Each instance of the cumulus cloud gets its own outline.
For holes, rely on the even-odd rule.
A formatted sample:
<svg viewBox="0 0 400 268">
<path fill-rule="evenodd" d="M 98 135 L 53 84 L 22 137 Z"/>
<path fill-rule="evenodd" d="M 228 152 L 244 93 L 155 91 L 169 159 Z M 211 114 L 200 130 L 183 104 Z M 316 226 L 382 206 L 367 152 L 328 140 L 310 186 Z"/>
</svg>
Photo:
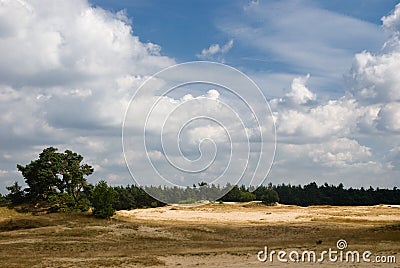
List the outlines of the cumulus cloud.
<svg viewBox="0 0 400 268">
<path fill-rule="evenodd" d="M 397 119 L 398 107 L 392 103 L 382 106 L 374 104 L 364 105 L 351 95 L 346 95 L 340 98 L 327 101 L 322 100 L 315 97 L 310 105 L 301 105 L 303 101 L 293 101 L 303 99 L 298 97 L 300 94 L 293 94 L 293 88 L 285 97 L 271 100 L 271 104 L 273 109 L 276 122 L 278 138 L 281 142 L 278 146 L 282 151 L 277 160 L 278 172 L 280 167 L 296 162 L 295 167 L 300 170 L 304 168 L 319 170 L 324 176 L 331 177 L 329 169 L 342 168 L 341 173 L 354 176 L 357 171 L 368 170 L 375 174 L 384 173 L 384 167 L 396 161 L 392 160 L 379 159 L 373 152 L 374 140 L 369 138 L 367 144 L 360 145 L 359 139 L 364 139 L 366 134 L 375 135 L 380 131 L 388 134 L 397 132 L 399 123 Z M 390 144 L 393 138 L 389 135 L 386 141 Z M 295 78 L 291 85 L 297 82 Z"/>
<path fill-rule="evenodd" d="M 355 98 L 364 106 L 369 108 L 372 112 L 370 115 L 373 122 L 370 127 L 383 132 L 394 134 L 398 134 L 400 129 L 400 123 L 398 118 L 400 117 L 400 79 L 398 72 L 400 69 L 400 41 L 399 37 L 400 25 L 400 4 L 398 4 L 392 14 L 382 18 L 383 27 L 390 35 L 389 39 L 384 45 L 381 51 L 375 54 L 365 51 L 355 56 L 353 65 L 347 79 L 351 96 Z"/>
<path fill-rule="evenodd" d="M 400 41 L 399 36 L 400 26 L 400 5 L 397 5 L 392 14 L 382 18 L 383 26 L 391 36 L 384 46 L 381 53 L 375 54 L 365 51 L 356 55 L 350 73 L 347 78 L 350 91 L 357 99 L 366 103 L 385 103 L 395 101 L 400 101 L 400 92 L 398 89 L 400 82 L 400 78 L 398 74 L 400 67 Z"/>
<path fill-rule="evenodd" d="M 216 100 L 219 98 L 220 94 L 217 90 L 213 89 L 211 91 L 210 89 L 207 93 L 207 97 L 211 99 Z"/>
<path fill-rule="evenodd" d="M 356 140 L 351 140 L 347 138 L 340 138 L 321 144 L 315 145 L 313 149 L 309 151 L 309 155 L 315 163 L 319 163 L 326 166 L 333 167 L 337 167 L 341 168 L 354 165 L 367 165 L 372 163 L 370 159 L 372 155 L 371 149 L 365 146 L 360 145 Z"/>
<path fill-rule="evenodd" d="M 310 77 L 310 73 L 309 75 L 308 73 L 306 77 L 297 77 L 293 79 L 291 86 L 291 91 L 287 94 L 286 95 L 291 101 L 297 104 L 305 104 L 311 101 L 317 100 L 316 99 L 316 94 L 310 91 L 306 86 L 306 84 Z"/>
<path fill-rule="evenodd" d="M 338 100 L 332 100 L 327 103 L 312 107 L 306 110 L 289 109 L 285 109 L 276 113 L 278 134 L 284 135 L 297 136 L 307 142 L 307 137 L 321 138 L 325 138 L 332 135 L 348 135 L 354 131 L 355 123 L 360 113 L 354 100 L 349 100 L 342 99 Z"/>
<path fill-rule="evenodd" d="M 400 171 L 400 145 L 396 145 L 398 146 L 395 146 L 391 149 L 390 150 L 386 157 L 387 163 L 387 167 L 392 170 L 399 171 Z"/>
<path fill-rule="evenodd" d="M 369 52 L 363 52 L 356 55 L 351 71 L 347 79 L 349 85 L 350 91 L 357 99 L 366 103 L 383 103 L 391 101 L 400 101 L 400 92 L 397 87 L 400 83 L 400 78 L 397 71 L 400 69 L 400 51 L 395 50 L 382 54 L 374 55 Z"/>
<path fill-rule="evenodd" d="M 66 83 L 70 84 L 82 82 L 100 77 L 112 76 L 124 73 L 128 70 L 133 73 L 150 73 L 172 62 L 169 58 L 160 56 L 160 48 L 154 44 L 140 42 L 137 36 L 132 35 L 132 28 L 124 12 L 112 13 L 99 8 L 90 7 L 87 2 L 78 0 L 57 2 L 45 0 L 41 1 L 24 1 L 3 1 L 1 6 L 2 20 L 2 26 L 0 30 L 0 51 L 13 51 L 13 53 L 4 53 L 0 60 L 0 78 L 2 82 L 14 85 L 37 85 L 42 86 Z"/>
<path fill-rule="evenodd" d="M 199 59 L 208 60 L 213 60 L 224 61 L 224 55 L 229 52 L 229 51 L 233 46 L 234 42 L 232 38 L 231 40 L 226 43 L 225 45 L 221 46 L 218 44 L 213 44 L 208 47 L 210 48 L 204 49 L 202 50 L 201 54 L 196 55 Z"/>
<path fill-rule="evenodd" d="M 311 104 L 317 97 L 315 93 L 310 90 L 307 86 L 307 83 L 312 75 L 308 74 L 305 76 L 299 76 L 295 77 L 291 76 L 291 83 L 289 92 L 284 93 L 284 97 L 280 98 L 272 98 L 271 102 L 274 104 L 284 105 L 289 107 L 294 105 L 295 106 Z M 285 78 L 288 79 L 288 77 Z"/>
<path fill-rule="evenodd" d="M 351 99 L 344 97 L 334 100 L 324 101 L 317 99 L 317 95 L 307 88 L 306 83 L 310 79 L 310 75 L 303 77 L 295 77 L 292 81 L 290 91 L 282 98 L 271 99 L 271 103 L 276 121 L 278 135 L 282 137 L 292 137 L 296 142 L 307 143 L 313 138 L 325 140 L 334 136 L 338 137 L 348 135 L 356 130 L 357 119 L 367 111 L 358 106 L 357 100 Z"/>
<path fill-rule="evenodd" d="M 239 112 L 239 108 L 248 108 L 244 102 L 240 105 L 226 95 L 226 89 L 211 87 L 202 84 L 203 89 L 200 95 L 185 94 L 182 98 L 172 92 L 166 96 L 151 96 L 141 95 L 134 99 L 130 106 L 128 113 L 128 120 L 125 125 L 124 133 L 128 138 L 124 139 L 125 149 L 128 148 L 129 166 L 133 169 L 135 174 L 141 173 L 140 168 L 144 166 L 148 167 L 144 172 L 152 173 L 153 167 L 144 159 L 133 159 L 136 147 L 144 145 L 142 140 L 131 140 L 132 134 L 138 129 L 143 131 L 143 125 L 145 125 L 144 135 L 147 149 L 151 151 L 149 159 L 165 178 L 177 185 L 191 185 L 201 178 L 210 183 L 214 179 L 219 178 L 218 184 L 225 184 L 227 179 L 233 180 L 238 179 L 243 171 L 250 153 L 249 143 L 254 144 L 252 150 L 256 159 L 258 141 L 253 136 L 259 139 L 260 131 L 254 124 L 254 120 L 248 119 L 245 114 Z M 180 172 L 173 168 L 173 164 L 186 170 L 198 170 L 209 165 L 211 166 L 202 173 L 186 174 L 176 177 Z M 149 176 L 145 183 L 157 183 L 158 176 Z M 254 160 L 246 170 L 256 170 Z M 139 111 L 150 111 L 147 117 L 142 115 Z M 252 173 L 248 172 L 245 179 L 249 180 Z M 224 169 L 230 171 L 225 174 Z M 252 132 L 252 138 L 248 133 Z"/>
<path fill-rule="evenodd" d="M 388 40 L 378 53 L 364 51 L 355 55 L 353 64 L 346 78 L 347 92 L 341 98 L 328 100 L 320 99 L 306 87 L 306 83 L 311 77 L 297 77 L 293 79 L 289 92 L 283 98 L 275 98 L 271 100 L 279 138 L 281 142 L 282 158 L 278 158 L 277 166 L 284 166 L 290 163 L 301 169 L 301 165 L 310 169 L 312 165 L 329 176 L 329 169 L 340 168 L 342 174 L 349 174 L 357 178 L 356 172 L 363 173 L 366 169 L 375 174 L 379 174 L 388 181 L 393 181 L 396 174 L 390 172 L 398 170 L 399 156 L 398 142 L 400 131 L 400 82 L 398 74 L 400 67 L 400 41 L 399 37 L 400 5 L 397 5 L 393 13 L 382 18 L 384 28 L 390 35 Z M 304 159 L 300 162 L 296 162 L 297 159 Z"/>
<path fill-rule="evenodd" d="M 386 132 L 394 132 L 400 134 L 400 102 L 393 102 L 388 104 L 387 104 L 381 108 L 376 119 L 378 128 Z"/>
<path fill-rule="evenodd" d="M 0 165 L 1 170 L 10 170 L 9 174 L 0 174 L 1 181 L 17 179 L 19 175 L 15 171 L 16 163 L 24 164 L 37 157 L 38 153 L 46 146 L 57 146 L 60 150 L 71 149 L 83 154 L 86 160 L 97 167 L 95 177 L 99 178 L 118 177 L 128 183 L 120 147 L 120 130 L 124 112 L 135 89 L 143 82 L 146 77 L 163 68 L 175 63 L 173 59 L 161 55 L 161 47 L 152 43 L 143 43 L 133 32 L 131 22 L 124 12 L 113 13 L 98 7 L 92 7 L 86 0 L 56 1 L 46 0 L 42 1 L 28 0 L 10 1 L 0 1 L 0 137 L 0 146 L 5 155 L 12 155 L 12 158 L 4 158 Z M 118 158 L 112 164 L 102 159 Z"/>
<path fill-rule="evenodd" d="M 400 31 L 400 4 L 397 4 L 394 10 L 390 15 L 382 17 L 382 23 L 384 28 L 397 35 Z"/>
</svg>

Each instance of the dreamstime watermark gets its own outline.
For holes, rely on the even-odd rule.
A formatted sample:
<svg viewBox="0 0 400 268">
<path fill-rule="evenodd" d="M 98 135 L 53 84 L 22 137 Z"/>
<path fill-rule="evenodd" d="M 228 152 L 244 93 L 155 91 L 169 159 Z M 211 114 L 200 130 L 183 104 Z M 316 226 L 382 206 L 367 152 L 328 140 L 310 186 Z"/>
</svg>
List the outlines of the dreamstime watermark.
<svg viewBox="0 0 400 268">
<path fill-rule="evenodd" d="M 293 250 L 289 252 L 284 250 L 274 250 L 268 251 L 268 246 L 264 246 L 264 250 L 258 252 L 257 257 L 258 261 L 272 263 L 276 261 L 283 263 L 322 263 L 326 261 L 334 263 L 340 262 L 353 263 L 383 263 L 396 264 L 396 256 L 392 255 L 374 255 L 371 251 L 367 250 L 362 252 L 355 250 L 346 250 L 348 245 L 345 239 L 338 240 L 334 249 L 330 248 L 319 252 L 312 250 L 299 251 Z"/>
<path fill-rule="evenodd" d="M 276 130 L 273 116 L 265 95 L 255 82 L 242 72 L 225 64 L 203 61 L 188 62 L 171 66 L 147 78 L 135 92 L 126 110 L 122 131 L 122 142 L 125 161 L 132 178 L 138 186 L 156 186 L 151 190 L 143 188 L 149 194 L 158 200 L 167 203 L 176 202 L 176 193 L 170 198 L 170 193 L 163 192 L 164 187 L 185 189 L 197 185 L 233 186 L 238 184 L 256 188 L 263 183 L 270 171 L 275 156 L 276 144 Z M 227 187 L 224 192 L 219 192 L 205 198 L 214 201 L 226 194 L 231 188 Z"/>
</svg>

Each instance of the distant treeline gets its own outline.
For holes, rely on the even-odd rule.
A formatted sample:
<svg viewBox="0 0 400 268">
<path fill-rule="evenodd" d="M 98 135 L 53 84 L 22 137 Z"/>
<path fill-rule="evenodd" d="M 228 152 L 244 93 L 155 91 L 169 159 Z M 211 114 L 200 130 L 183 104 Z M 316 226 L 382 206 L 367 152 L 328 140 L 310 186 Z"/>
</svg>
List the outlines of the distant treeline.
<svg viewBox="0 0 400 268">
<path fill-rule="evenodd" d="M 285 185 L 285 184 L 271 187 L 279 194 L 280 203 L 284 204 L 304 206 L 317 205 L 347 205 L 351 206 L 366 205 L 391 204 L 396 205 L 400 205 L 400 190 L 395 187 L 392 189 L 382 189 L 369 187 L 367 190 L 362 187 L 359 189 L 355 189 L 351 188 L 345 189 L 343 184 L 341 183 L 337 186 L 325 184 L 318 186 L 314 181 L 304 186 Z"/>
<path fill-rule="evenodd" d="M 261 201 L 266 204 L 272 204 L 279 201 L 278 195 L 275 190 L 265 187 L 259 187 L 255 192 L 253 188 L 248 189 L 244 186 L 239 187 L 228 184 L 224 187 L 216 186 L 213 184 L 209 185 L 203 182 L 196 186 L 184 188 L 176 187 L 147 186 L 143 188 L 135 186 L 134 185 L 125 187 L 122 186 L 114 187 L 115 197 L 114 207 L 116 210 L 137 208 L 146 207 L 155 207 L 163 205 L 166 203 L 185 204 L 192 204 L 198 202 L 207 201 L 234 202 L 247 202 L 257 200 Z M 157 201 L 154 197 L 155 197 L 162 201 Z"/>
<path fill-rule="evenodd" d="M 155 199 L 146 192 L 143 188 L 133 185 L 129 185 L 125 187 L 123 186 L 119 186 L 113 187 L 115 195 L 115 199 L 113 203 L 114 210 L 126 210 L 138 208 L 155 207 L 164 206 L 165 204 Z"/>
<path fill-rule="evenodd" d="M 350 206 L 388 204 L 400 205 L 400 190 L 395 187 L 392 189 L 382 189 L 369 187 L 368 189 L 361 188 L 359 189 L 350 188 L 346 189 L 342 183 L 337 186 L 325 184 L 319 186 L 314 182 L 303 186 L 299 185 L 282 184 L 275 186 L 271 184 L 267 186 L 261 186 L 256 189 L 243 186 L 233 186 L 229 184 L 223 187 L 201 183 L 192 187 L 183 188 L 175 187 L 147 186 L 143 188 L 134 185 L 109 187 L 113 189 L 114 197 L 112 201 L 112 207 L 116 210 L 130 209 L 162 206 L 168 203 L 190 204 L 207 200 L 222 202 L 239 202 L 260 201 L 265 204 L 270 205 L 278 202 L 282 204 L 303 206 L 318 205 L 346 205 Z M 18 204 L 26 202 L 31 202 L 23 192 L 20 187 L 16 184 L 11 187 L 7 187 L 10 193 L 4 196 L 0 195 L 0 203 L 7 204 Z M 60 202 L 57 198 L 56 203 L 58 207 Z"/>
<path fill-rule="evenodd" d="M 350 206 L 388 204 L 400 205 L 400 190 L 395 187 L 392 189 L 382 189 L 369 187 L 368 189 L 361 188 L 357 189 L 350 188 L 346 189 L 342 183 L 337 186 L 325 184 L 319 186 L 314 182 L 308 184 L 303 186 L 299 185 L 282 184 L 275 186 L 271 184 L 267 186 L 261 186 L 256 189 L 243 186 L 233 186 L 228 184 L 224 187 L 222 187 L 202 182 L 192 187 L 183 188 L 175 187 L 147 186 L 143 188 L 134 185 L 110 187 L 113 191 L 112 207 L 116 210 L 130 209 L 162 206 L 168 203 L 190 204 L 207 200 L 222 202 L 239 202 L 260 201 L 265 204 L 270 205 L 278 202 L 282 204 L 303 206 L 318 205 L 346 205 Z M 0 196 L 0 203 L 7 204 L 17 204 L 27 202 L 31 202 L 23 192 L 20 186 L 16 184 L 11 187 L 7 187 L 10 192 L 8 195 Z M 56 200 L 57 207 L 59 207 L 60 201 Z"/>
<path fill-rule="evenodd" d="M 339 206 L 346 205 L 350 206 L 369 205 L 387 204 L 400 205 L 400 190 L 395 187 L 392 189 L 382 189 L 369 187 L 367 190 L 362 187 L 360 189 L 348 188 L 347 190 L 341 182 L 338 186 L 325 184 L 319 186 L 314 182 L 308 184 L 303 186 L 299 185 L 282 184 L 275 186 L 271 184 L 267 186 L 261 186 L 256 189 L 243 186 L 233 186 L 229 184 L 224 187 L 221 187 L 203 182 L 188 188 L 152 186 L 143 189 L 136 186 L 121 187 L 121 186 L 114 188 L 117 195 L 115 209 L 125 209 L 148 206 L 158 206 L 163 204 L 147 194 L 148 193 L 167 203 L 175 203 L 186 204 L 198 202 L 204 200 L 216 200 L 222 202 L 238 202 L 261 201 L 265 204 L 271 204 L 278 202 L 282 204 L 303 206 L 318 205 L 335 205 Z"/>
<path fill-rule="evenodd" d="M 202 182 L 197 185 L 193 185 L 193 187 L 179 188 L 181 187 L 162 187 L 160 186 L 156 187 L 152 186 L 144 188 L 149 194 L 167 203 L 172 203 L 187 204 L 199 202 L 206 200 L 212 201 L 233 202 L 247 202 L 256 200 L 261 201 L 266 204 L 272 204 L 279 201 L 278 193 L 269 187 L 260 187 L 254 192 L 255 188 L 247 188 L 244 186 L 239 187 L 228 183 L 226 186 L 222 187 L 212 184 L 210 185 L 204 182 Z"/>
</svg>

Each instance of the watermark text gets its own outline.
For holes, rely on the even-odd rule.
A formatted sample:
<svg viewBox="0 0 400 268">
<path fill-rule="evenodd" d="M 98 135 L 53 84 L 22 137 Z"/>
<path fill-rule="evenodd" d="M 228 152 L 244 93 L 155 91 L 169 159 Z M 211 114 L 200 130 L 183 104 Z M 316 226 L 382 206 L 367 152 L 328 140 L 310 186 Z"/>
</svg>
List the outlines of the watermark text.
<svg viewBox="0 0 400 268">
<path fill-rule="evenodd" d="M 362 252 L 355 250 L 346 250 L 347 246 L 346 240 L 341 239 L 336 242 L 336 248 L 331 248 L 318 252 L 311 250 L 298 251 L 294 250 L 289 252 L 284 250 L 269 250 L 267 245 L 264 250 L 257 252 L 257 258 L 259 262 L 268 262 L 272 263 L 276 261 L 283 263 L 291 262 L 294 263 L 322 263 L 326 261 L 336 263 L 336 262 L 357 263 L 363 262 L 366 263 L 396 263 L 396 256 L 394 255 L 387 256 L 381 255 L 374 255 L 371 251 L 367 250 Z"/>
</svg>

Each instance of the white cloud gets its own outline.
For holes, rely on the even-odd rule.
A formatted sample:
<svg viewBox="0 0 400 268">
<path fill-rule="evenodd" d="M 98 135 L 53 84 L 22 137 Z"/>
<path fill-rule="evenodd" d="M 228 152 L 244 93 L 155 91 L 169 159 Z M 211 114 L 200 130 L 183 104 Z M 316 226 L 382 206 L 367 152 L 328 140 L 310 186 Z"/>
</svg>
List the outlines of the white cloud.
<svg viewBox="0 0 400 268">
<path fill-rule="evenodd" d="M 211 91 L 210 89 L 207 93 L 207 97 L 211 99 L 216 100 L 219 98 L 220 94 L 217 90 L 213 89 Z"/>
<path fill-rule="evenodd" d="M 320 184 L 326 182 L 334 184 L 342 183 L 347 187 L 367 187 L 371 185 L 382 187 L 393 187 L 396 183 L 396 177 L 393 176 L 394 172 L 389 170 L 386 163 L 382 163 L 382 158 L 376 158 L 372 149 L 365 145 L 361 145 L 356 139 L 342 138 L 333 138 L 322 142 L 311 143 L 306 144 L 284 143 L 279 143 L 277 158 L 274 164 L 269 180 L 276 184 L 282 183 L 303 184 L 315 181 Z M 391 163 L 395 164 L 393 157 Z"/>
<path fill-rule="evenodd" d="M 388 169 L 398 171 L 400 171 L 400 145 L 396 145 L 398 146 L 395 146 L 391 149 L 386 157 Z"/>
<path fill-rule="evenodd" d="M 399 134 L 400 134 L 400 102 L 393 102 L 388 104 L 387 104 L 381 108 L 376 119 L 377 123 L 377 128 L 386 132 L 393 132 Z"/>
<path fill-rule="evenodd" d="M 155 166 L 172 182 L 182 185 L 181 177 L 175 175 L 182 174 L 181 170 L 200 170 L 210 165 L 203 174 L 184 174 L 185 180 L 183 185 L 191 185 L 198 180 L 200 175 L 209 182 L 220 176 L 225 182 L 218 181 L 221 185 L 226 183 L 226 179 L 233 180 L 240 178 L 244 170 L 243 183 L 249 183 L 254 172 L 264 173 L 268 166 L 262 164 L 262 168 L 256 169 L 257 153 L 258 158 L 262 157 L 262 163 L 270 163 L 274 148 L 272 144 L 264 144 L 262 150 L 272 150 L 260 156 L 260 130 L 257 126 L 256 115 L 261 123 L 261 127 L 265 128 L 269 127 L 262 136 L 269 141 L 274 138 L 271 134 L 271 125 L 264 124 L 269 116 L 268 108 L 257 88 L 248 80 L 239 79 L 238 72 L 219 64 L 203 63 L 182 64 L 166 70 L 153 79 L 149 80 L 138 92 L 129 107 L 124 133 L 128 138 L 124 142 L 124 148 L 141 148 L 146 146 L 148 150 L 163 152 L 164 158 L 154 157 Z M 138 183 L 154 184 L 158 174 L 149 174 L 154 168 L 148 163 L 138 162 L 136 158 L 128 156 L 130 166 L 136 175 L 147 171 L 147 176 L 139 174 L 140 178 L 147 177 L 148 181 Z M 139 139 L 131 139 L 131 134 L 138 130 L 142 131 L 145 126 L 145 144 Z M 250 149 L 255 154 L 250 162 L 251 167 L 245 168 Z M 186 84 L 185 81 L 199 81 L 199 76 L 201 81 L 212 81 L 211 85 L 207 83 Z M 254 179 L 254 185 L 265 177 L 260 176 Z M 130 150 L 127 155 L 135 154 L 135 150 Z M 165 77 L 165 85 L 158 80 Z M 229 171 L 221 174 L 217 172 L 225 169 Z M 181 168 L 177 170 L 171 163 L 175 164 Z M 184 85 L 176 88 L 175 85 Z M 164 91 L 169 88 L 173 91 Z M 170 162 L 166 161 L 167 156 Z"/>
<path fill-rule="evenodd" d="M 21 0 L 19 1 L 0 1 L 0 147 L 3 152 L 10 152 L 11 158 L 4 158 L 0 165 L 0 169 L 11 170 L 13 178 L 21 180 L 19 172 L 14 172 L 17 163 L 24 164 L 35 158 L 40 151 L 47 146 L 57 146 L 60 150 L 71 149 L 82 154 L 87 162 L 97 167 L 95 180 L 102 178 L 107 179 L 108 174 L 119 174 L 121 182 L 130 183 L 123 161 L 120 144 L 120 130 L 124 112 L 134 91 L 147 76 L 176 62 L 172 59 L 161 55 L 160 46 L 150 43 L 143 43 L 133 33 L 131 23 L 124 12 L 113 13 L 91 5 L 85 0 L 58 1 L 44 0 Z M 113 162 L 103 163 L 103 159 L 116 157 Z M 2 181 L 13 179 L 0 174 Z"/>
<path fill-rule="evenodd" d="M 362 185 L 363 181 L 358 177 L 364 173 L 367 181 L 384 184 L 395 181 L 399 165 L 398 142 L 400 130 L 400 97 L 399 92 L 400 82 L 398 74 L 400 59 L 399 19 L 400 5 L 397 5 L 395 11 L 390 15 L 382 19 L 385 28 L 391 35 L 379 53 L 363 52 L 355 55 L 353 65 L 346 79 L 348 90 L 345 95 L 337 99 L 326 100 L 320 99 L 306 87 L 309 77 L 294 78 L 289 92 L 283 98 L 275 98 L 271 100 L 278 131 L 278 138 L 281 142 L 277 147 L 282 149 L 277 161 L 277 173 L 281 176 L 297 176 L 292 172 L 283 168 L 290 165 L 300 172 L 303 168 L 303 173 L 331 179 L 335 176 L 348 176 Z M 375 175 L 379 174 L 380 179 L 373 179 L 366 171 Z M 315 174 L 309 169 L 316 169 Z"/>
<path fill-rule="evenodd" d="M 400 5 L 398 4 L 392 14 L 382 18 L 383 26 L 390 36 L 380 52 L 375 54 L 365 51 L 355 56 L 353 65 L 347 78 L 347 82 L 349 86 L 349 93 L 351 97 L 356 98 L 359 103 L 368 111 L 359 121 L 359 125 L 360 129 L 376 135 L 382 135 L 386 138 L 376 147 L 383 148 L 387 150 L 381 153 L 389 156 L 388 165 L 389 169 L 397 166 L 398 158 L 396 153 L 400 131 L 400 90 L 400 79 L 398 72 L 400 69 L 400 38 L 399 34 L 400 26 Z"/>
<path fill-rule="evenodd" d="M 400 83 L 400 77 L 397 72 L 400 68 L 400 38 L 399 34 L 400 28 L 400 4 L 398 4 L 392 14 L 382 18 L 383 26 L 391 36 L 387 42 L 385 43 L 381 52 L 375 55 L 369 52 L 365 51 L 356 55 L 353 64 L 351 71 L 347 78 L 348 85 L 352 94 L 361 101 L 368 103 L 384 103 L 396 101 L 400 101 L 400 91 L 398 90 Z"/>
<path fill-rule="evenodd" d="M 279 102 L 273 101 L 277 123 L 277 127 L 278 135 L 290 136 L 299 141 L 308 142 L 308 138 L 320 138 L 325 139 L 331 137 L 332 135 L 339 136 L 348 135 L 355 131 L 357 118 L 363 114 L 363 110 L 359 108 L 354 100 L 342 98 L 338 100 L 332 100 L 325 104 L 321 104 L 309 107 L 299 108 L 294 107 L 280 106 Z M 282 103 L 286 103 L 284 99 Z"/>
<path fill-rule="evenodd" d="M 255 5 L 249 5 L 233 16 L 219 18 L 217 26 L 222 31 L 235 39 L 238 47 L 240 46 L 249 51 L 249 55 L 260 55 L 272 62 L 279 62 L 292 72 L 303 73 L 310 73 L 318 77 L 340 79 L 351 63 L 351 59 L 353 54 L 369 45 L 368 49 L 379 49 L 384 39 L 384 35 L 379 27 L 373 24 L 321 8 L 308 1 L 262 1 Z"/>
<path fill-rule="evenodd" d="M 170 59 L 160 56 L 160 49 L 157 45 L 149 43 L 141 43 L 137 36 L 132 35 L 132 28 L 129 24 L 126 16 L 123 12 L 112 13 L 99 8 L 92 7 L 85 1 L 77 0 L 56 2 L 47 0 L 39 1 L 24 1 L 4 1 L 0 7 L 0 11 L 3 15 L 0 31 L 0 51 L 13 51 L 13 53 L 3 53 L 0 59 L 0 81 L 16 85 L 24 84 L 45 86 L 49 84 L 78 83 L 103 77 L 125 74 L 128 70 L 133 73 L 151 73 L 174 62 Z"/>
<path fill-rule="evenodd" d="M 390 15 L 382 17 L 382 21 L 383 27 L 391 32 L 398 34 L 400 31 L 400 4 L 397 4 L 394 10 Z"/>
<path fill-rule="evenodd" d="M 326 166 L 332 167 L 336 167 L 341 168 L 353 165 L 367 164 L 371 164 L 370 159 L 372 155 L 371 149 L 365 146 L 360 145 L 356 140 L 351 140 L 347 138 L 340 138 L 321 144 L 315 145 L 313 149 L 314 150 L 310 150 L 309 155 L 315 163 L 319 163 Z"/>
<path fill-rule="evenodd" d="M 293 79 L 291 86 L 291 90 L 286 96 L 293 102 L 297 104 L 305 104 L 311 101 L 317 100 L 316 99 L 316 94 L 310 91 L 306 86 L 306 84 L 310 77 L 310 73 L 309 75 L 308 73 L 306 77 L 297 77 Z"/>
<path fill-rule="evenodd" d="M 229 52 L 229 51 L 233 46 L 234 42 L 232 38 L 231 40 L 226 43 L 225 45 L 221 46 L 218 44 L 213 44 L 208 47 L 210 48 L 204 49 L 202 50 L 201 54 L 196 55 L 199 59 L 208 60 L 213 60 L 224 61 L 224 55 Z"/>
<path fill-rule="evenodd" d="M 397 87 L 400 83 L 400 78 L 397 71 L 400 69 L 400 50 L 387 53 L 374 55 L 369 52 L 363 52 L 356 55 L 351 71 L 347 79 L 350 89 L 350 91 L 357 99 L 366 103 L 382 103 L 392 101 L 400 101 L 400 92 Z"/>
</svg>

